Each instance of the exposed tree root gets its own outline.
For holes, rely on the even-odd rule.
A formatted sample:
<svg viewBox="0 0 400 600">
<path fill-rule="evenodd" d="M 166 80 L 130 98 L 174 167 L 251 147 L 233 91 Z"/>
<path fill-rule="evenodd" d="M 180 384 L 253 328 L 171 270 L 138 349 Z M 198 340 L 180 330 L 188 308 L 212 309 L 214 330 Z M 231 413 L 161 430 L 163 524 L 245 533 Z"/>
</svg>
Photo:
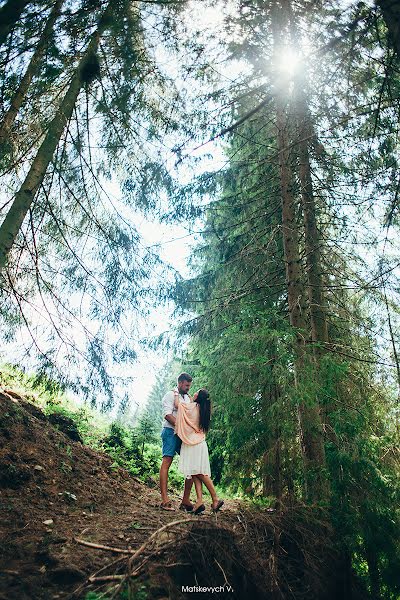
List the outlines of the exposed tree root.
<svg viewBox="0 0 400 600">
<path fill-rule="evenodd" d="M 75 590 L 74 598 L 79 598 L 81 593 L 89 589 L 98 590 L 100 584 L 117 583 L 108 592 L 109 598 L 115 600 L 123 589 L 131 589 L 133 593 L 138 584 L 145 585 L 148 600 L 162 596 L 177 599 L 193 597 L 193 593 L 200 587 L 214 588 L 214 591 L 200 593 L 202 598 L 226 598 L 229 590 L 229 598 L 236 599 L 250 597 L 254 600 L 264 599 L 335 600 L 339 597 L 344 598 L 348 595 L 343 587 L 340 572 L 341 555 L 336 547 L 327 516 L 321 511 L 300 507 L 273 514 L 262 511 L 243 510 L 232 514 L 228 525 L 220 526 L 215 519 L 203 520 L 190 518 L 172 522 L 158 529 L 134 552 L 111 563 L 99 572 L 92 574 L 84 585 Z"/>
</svg>

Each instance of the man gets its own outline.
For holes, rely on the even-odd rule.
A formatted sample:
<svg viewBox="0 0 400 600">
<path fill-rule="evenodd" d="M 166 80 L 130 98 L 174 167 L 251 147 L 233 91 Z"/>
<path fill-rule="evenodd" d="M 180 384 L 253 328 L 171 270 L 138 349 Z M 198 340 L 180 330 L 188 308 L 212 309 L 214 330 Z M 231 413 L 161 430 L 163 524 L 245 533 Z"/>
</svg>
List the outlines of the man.
<svg viewBox="0 0 400 600">
<path fill-rule="evenodd" d="M 187 373 L 181 373 L 177 380 L 177 388 L 167 393 L 162 400 L 164 421 L 161 435 L 162 439 L 162 462 L 160 470 L 160 486 L 162 501 L 160 507 L 165 510 L 173 511 L 174 509 L 171 502 L 168 497 L 168 473 L 175 454 L 180 452 L 181 440 L 175 433 L 175 426 L 177 411 L 174 405 L 174 398 L 176 393 L 179 393 L 183 402 L 190 402 L 190 398 L 188 394 L 192 381 L 192 377 Z M 183 510 L 192 511 L 194 506 L 190 501 L 190 494 L 193 483 L 193 479 L 185 479 L 184 492 L 182 502 L 179 508 Z"/>
</svg>

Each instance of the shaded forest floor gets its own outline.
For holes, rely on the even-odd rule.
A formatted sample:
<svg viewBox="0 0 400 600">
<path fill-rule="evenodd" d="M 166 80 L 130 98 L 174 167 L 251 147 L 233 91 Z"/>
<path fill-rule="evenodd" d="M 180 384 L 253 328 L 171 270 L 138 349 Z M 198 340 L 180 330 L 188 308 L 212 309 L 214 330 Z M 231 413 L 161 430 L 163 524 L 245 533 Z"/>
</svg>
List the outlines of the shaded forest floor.
<svg viewBox="0 0 400 600">
<path fill-rule="evenodd" d="M 107 598 L 133 598 L 137 600 L 196 598 L 302 598 L 322 600 L 326 598 L 365 597 L 354 588 L 351 575 L 343 568 L 327 519 L 303 507 L 274 513 L 254 509 L 234 501 L 227 501 L 222 511 L 214 516 L 208 504 L 206 514 L 197 517 L 181 511 L 167 512 L 159 508 L 159 493 L 114 464 L 111 458 L 71 439 L 54 427 L 39 409 L 20 397 L 3 392 L 0 400 L 0 600 L 33 600 L 79 598 L 98 599 L 101 593 L 107 592 Z M 184 586 L 214 586 L 214 591 L 185 591 Z M 105 549 L 84 545 L 76 540 L 109 547 Z M 173 499 L 177 508 L 180 500 L 176 495 Z"/>
</svg>

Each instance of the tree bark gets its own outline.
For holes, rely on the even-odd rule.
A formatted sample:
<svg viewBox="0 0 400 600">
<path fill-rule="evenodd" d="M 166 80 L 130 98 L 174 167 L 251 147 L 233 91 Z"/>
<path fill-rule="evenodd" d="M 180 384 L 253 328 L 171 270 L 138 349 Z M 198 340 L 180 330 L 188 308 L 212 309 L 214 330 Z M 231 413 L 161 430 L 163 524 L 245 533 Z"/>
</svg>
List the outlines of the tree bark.
<svg viewBox="0 0 400 600">
<path fill-rule="evenodd" d="M 295 350 L 295 385 L 299 390 L 302 379 L 308 376 L 309 359 L 306 348 L 307 324 L 304 307 L 305 299 L 305 291 L 302 279 L 302 268 L 299 250 L 299 236 L 296 215 L 298 205 L 294 189 L 294 163 L 290 151 L 294 124 L 288 116 L 282 91 L 278 89 L 275 98 L 282 212 L 282 231 L 288 301 L 289 318 L 296 335 Z M 321 419 L 318 402 L 315 397 L 312 402 L 299 399 L 298 409 L 301 443 L 305 473 L 306 494 L 309 499 L 316 500 L 326 498 L 328 491 L 327 481 L 325 475 L 325 453 L 323 440 Z M 275 3 L 271 13 L 275 54 L 278 50 L 281 41 L 287 35 L 288 17 L 286 2 Z"/>
<path fill-rule="evenodd" d="M 13 28 L 20 18 L 23 11 L 27 4 L 31 3 L 31 0 L 7 0 L 7 1 L 0 10 L 0 45 L 4 44 L 9 34 Z"/>
<path fill-rule="evenodd" d="M 325 345 L 329 342 L 328 329 L 324 304 L 323 285 L 321 270 L 320 236 L 317 225 L 315 200 L 311 175 L 310 160 L 307 137 L 311 134 L 312 129 L 309 125 L 309 116 L 304 100 L 300 95 L 298 118 L 298 134 L 299 178 L 300 184 L 305 237 L 309 308 L 311 325 L 311 338 L 317 345 L 313 347 L 316 357 L 320 355 Z"/>
<path fill-rule="evenodd" d="M 377 5 L 381 8 L 382 15 L 388 30 L 390 39 L 396 52 L 400 59 L 400 0 L 377 0 Z"/>
<path fill-rule="evenodd" d="M 39 65 L 49 41 L 55 22 L 60 14 L 62 5 L 65 0 L 56 0 L 48 18 L 39 41 L 17 89 L 12 98 L 10 106 L 4 116 L 3 120 L 0 125 L 0 145 L 6 141 L 12 126 L 19 111 L 24 101 L 32 79 L 38 70 Z"/>
<path fill-rule="evenodd" d="M 71 118 L 74 107 L 80 91 L 86 79 L 87 68 L 92 62 L 98 47 L 99 39 L 109 24 L 117 0 L 111 0 L 100 18 L 96 31 L 92 34 L 88 45 L 78 64 L 68 89 L 55 116 L 48 127 L 47 132 L 24 181 L 14 198 L 13 203 L 0 227 L 0 271 L 6 267 L 9 254 L 26 215 L 44 178 L 45 174 L 67 124 Z"/>
</svg>

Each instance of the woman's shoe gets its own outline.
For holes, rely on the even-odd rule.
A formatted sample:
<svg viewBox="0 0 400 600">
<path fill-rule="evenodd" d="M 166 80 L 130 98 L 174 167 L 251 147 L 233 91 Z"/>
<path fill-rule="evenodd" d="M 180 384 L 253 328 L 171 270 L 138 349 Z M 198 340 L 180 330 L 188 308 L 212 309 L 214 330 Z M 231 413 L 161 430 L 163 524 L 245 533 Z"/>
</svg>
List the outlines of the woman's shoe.
<svg viewBox="0 0 400 600">
<path fill-rule="evenodd" d="M 205 511 L 205 505 L 203 504 L 201 504 L 198 508 L 194 510 L 194 514 L 197 515 L 198 515 Z"/>
<path fill-rule="evenodd" d="M 212 508 L 212 512 L 214 512 L 214 513 L 218 512 L 221 507 L 223 506 L 224 502 L 223 500 L 219 500 L 215 508 L 213 506 Z"/>
<path fill-rule="evenodd" d="M 188 512 L 192 512 L 194 507 L 194 505 L 190 503 L 191 504 L 185 504 L 182 502 L 179 507 L 180 510 L 184 510 Z"/>
</svg>

